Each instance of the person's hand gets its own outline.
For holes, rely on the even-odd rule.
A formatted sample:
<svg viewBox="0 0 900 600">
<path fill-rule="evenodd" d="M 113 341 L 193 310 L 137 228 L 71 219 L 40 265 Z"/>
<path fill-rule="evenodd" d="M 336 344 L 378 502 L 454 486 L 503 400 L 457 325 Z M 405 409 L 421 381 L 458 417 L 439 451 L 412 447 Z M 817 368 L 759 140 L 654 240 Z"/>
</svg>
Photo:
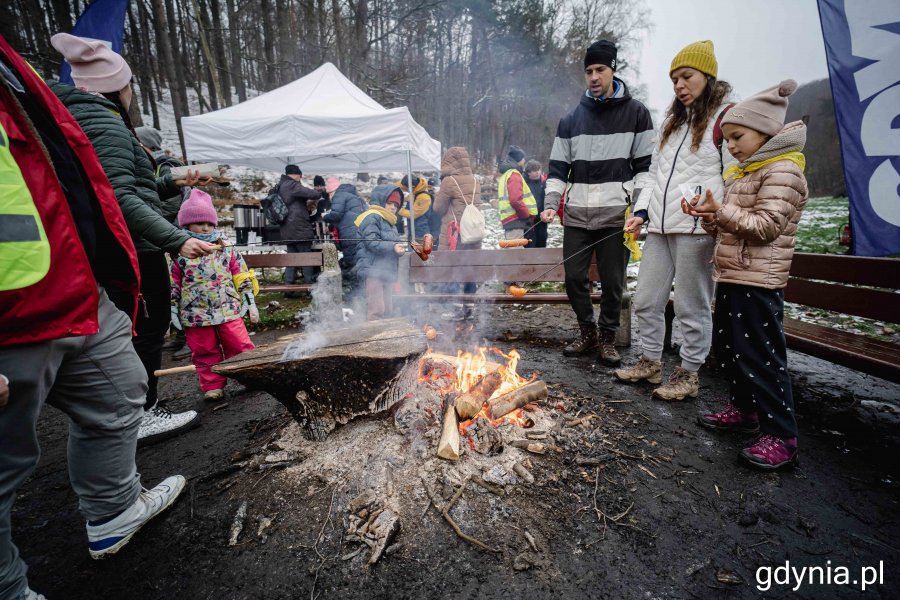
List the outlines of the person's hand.
<svg viewBox="0 0 900 600">
<path fill-rule="evenodd" d="M 9 381 L 5 375 L 0 374 L 0 411 L 7 405 L 9 398 Z"/>
<path fill-rule="evenodd" d="M 185 258 L 192 259 L 208 255 L 217 249 L 217 246 L 194 238 L 189 238 L 179 249 L 179 254 Z"/>
<path fill-rule="evenodd" d="M 543 222 L 547 223 L 551 223 L 553 219 L 557 214 L 555 210 L 551 209 L 546 209 L 540 214 L 540 218 Z"/>
<path fill-rule="evenodd" d="M 405 254 L 405 248 L 403 244 L 395 244 L 394 249 L 395 253 L 399 255 L 401 255 Z"/>
<path fill-rule="evenodd" d="M 170 319 L 172 327 L 178 330 L 182 330 L 182 325 L 180 319 L 179 312 L 179 308 L 175 304 L 171 304 Z"/>
<path fill-rule="evenodd" d="M 689 204 L 683 197 L 681 203 L 682 212 L 691 216 L 701 218 L 706 222 L 713 222 L 715 213 L 721 208 L 721 204 L 717 201 L 711 191 L 707 190 L 705 196 L 701 201 L 699 196 L 695 196 Z"/>
<path fill-rule="evenodd" d="M 254 304 L 249 307 L 248 313 L 251 324 L 258 324 L 260 320 L 260 315 L 257 306 Z"/>
<path fill-rule="evenodd" d="M 638 216 L 632 216 L 627 219 L 625 223 L 624 230 L 627 233 L 631 233 L 638 234 L 644 222 L 644 219 Z"/>
</svg>

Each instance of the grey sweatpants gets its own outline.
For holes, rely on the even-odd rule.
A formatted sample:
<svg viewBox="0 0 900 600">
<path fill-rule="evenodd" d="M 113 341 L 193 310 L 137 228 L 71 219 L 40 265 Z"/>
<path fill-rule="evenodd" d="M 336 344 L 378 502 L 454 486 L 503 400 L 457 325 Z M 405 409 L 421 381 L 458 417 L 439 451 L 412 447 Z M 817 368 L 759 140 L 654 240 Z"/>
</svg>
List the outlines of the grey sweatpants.
<svg viewBox="0 0 900 600">
<path fill-rule="evenodd" d="M 680 322 L 683 339 L 680 351 L 683 368 L 696 372 L 704 362 L 710 349 L 712 334 L 712 319 L 711 304 L 715 287 L 712 277 L 711 259 L 715 242 L 714 238 L 708 235 L 648 233 L 643 247 L 634 304 L 644 357 L 659 361 L 662 355 L 665 324 L 664 312 L 674 280 L 674 311 Z"/>
<path fill-rule="evenodd" d="M 79 500 L 79 508 L 86 520 L 99 520 L 122 512 L 135 502 L 141 491 L 140 481 L 135 462 L 136 443 L 147 387 L 147 376 L 131 342 L 131 324 L 129 318 L 116 308 L 101 288 L 98 311 L 100 328 L 97 335 L 66 338 L 0 349 L 0 372 L 8 378 L 10 394 L 8 405 L 0 410 L 0 567 L 0 600 L 18 599 L 26 587 L 26 567 L 11 539 L 10 512 L 18 489 L 34 470 L 40 455 L 36 426 L 45 401 L 69 416 L 68 465 L 70 482 Z"/>
</svg>

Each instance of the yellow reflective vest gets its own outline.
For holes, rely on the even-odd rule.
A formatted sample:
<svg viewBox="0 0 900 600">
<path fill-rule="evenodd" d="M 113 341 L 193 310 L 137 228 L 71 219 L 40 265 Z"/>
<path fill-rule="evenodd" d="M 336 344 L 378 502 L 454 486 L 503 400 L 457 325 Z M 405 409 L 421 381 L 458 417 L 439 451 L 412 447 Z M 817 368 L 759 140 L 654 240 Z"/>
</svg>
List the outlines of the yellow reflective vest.
<svg viewBox="0 0 900 600">
<path fill-rule="evenodd" d="M 10 150 L 8 135 L 0 123 L 0 291 L 16 290 L 35 284 L 46 276 L 50 268 L 50 245 L 43 227 L 39 213 L 21 171 Z"/>
<path fill-rule="evenodd" d="M 499 208 L 501 222 L 505 222 L 512 217 L 516 217 L 516 212 L 512 206 L 510 201 L 508 189 L 508 179 L 514 173 L 519 174 L 522 180 L 523 192 L 523 201 L 527 209 L 530 216 L 536 216 L 538 213 L 536 201 L 524 177 L 517 169 L 510 169 L 503 173 L 498 182 Z"/>
</svg>

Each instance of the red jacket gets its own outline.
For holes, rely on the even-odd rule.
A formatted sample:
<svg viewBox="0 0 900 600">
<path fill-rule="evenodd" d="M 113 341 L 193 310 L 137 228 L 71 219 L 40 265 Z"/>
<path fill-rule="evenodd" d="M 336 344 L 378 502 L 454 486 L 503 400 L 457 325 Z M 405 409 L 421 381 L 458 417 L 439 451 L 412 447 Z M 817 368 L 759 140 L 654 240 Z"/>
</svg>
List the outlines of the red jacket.
<svg viewBox="0 0 900 600">
<path fill-rule="evenodd" d="M 98 332 L 98 285 L 79 237 L 72 214 L 53 167 L 23 113 L 4 86 L 0 86 L 0 121 L 10 140 L 10 151 L 20 169 L 32 196 L 50 245 L 50 268 L 46 276 L 35 284 L 19 289 L 0 292 L 0 348 L 73 336 L 93 335 Z M 98 219 L 98 236 L 97 256 L 106 265 L 117 266 L 115 281 L 103 281 L 102 284 L 130 291 L 135 298 L 135 310 L 139 287 L 138 263 L 133 243 L 112 188 L 89 141 L 73 117 L 28 64 L 0 37 L 0 52 L 8 65 L 12 66 L 25 88 L 55 120 L 90 181 L 103 217 L 102 222 Z"/>
</svg>

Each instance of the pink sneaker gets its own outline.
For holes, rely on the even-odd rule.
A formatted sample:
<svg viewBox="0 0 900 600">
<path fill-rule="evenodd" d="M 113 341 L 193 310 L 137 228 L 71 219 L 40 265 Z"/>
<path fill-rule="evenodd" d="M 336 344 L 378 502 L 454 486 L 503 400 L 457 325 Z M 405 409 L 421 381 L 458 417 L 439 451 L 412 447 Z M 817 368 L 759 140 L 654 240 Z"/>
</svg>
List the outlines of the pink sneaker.
<svg viewBox="0 0 900 600">
<path fill-rule="evenodd" d="M 797 465 L 797 438 L 782 439 L 772 435 L 763 434 L 750 447 L 742 449 L 738 456 L 753 467 L 764 470 L 777 470 Z"/>
<path fill-rule="evenodd" d="M 734 404 L 728 403 L 723 410 L 715 413 L 702 414 L 698 416 L 698 423 L 702 426 L 710 429 L 748 433 L 756 433 L 759 429 L 759 423 L 757 414 L 753 413 L 744 413 Z"/>
</svg>

